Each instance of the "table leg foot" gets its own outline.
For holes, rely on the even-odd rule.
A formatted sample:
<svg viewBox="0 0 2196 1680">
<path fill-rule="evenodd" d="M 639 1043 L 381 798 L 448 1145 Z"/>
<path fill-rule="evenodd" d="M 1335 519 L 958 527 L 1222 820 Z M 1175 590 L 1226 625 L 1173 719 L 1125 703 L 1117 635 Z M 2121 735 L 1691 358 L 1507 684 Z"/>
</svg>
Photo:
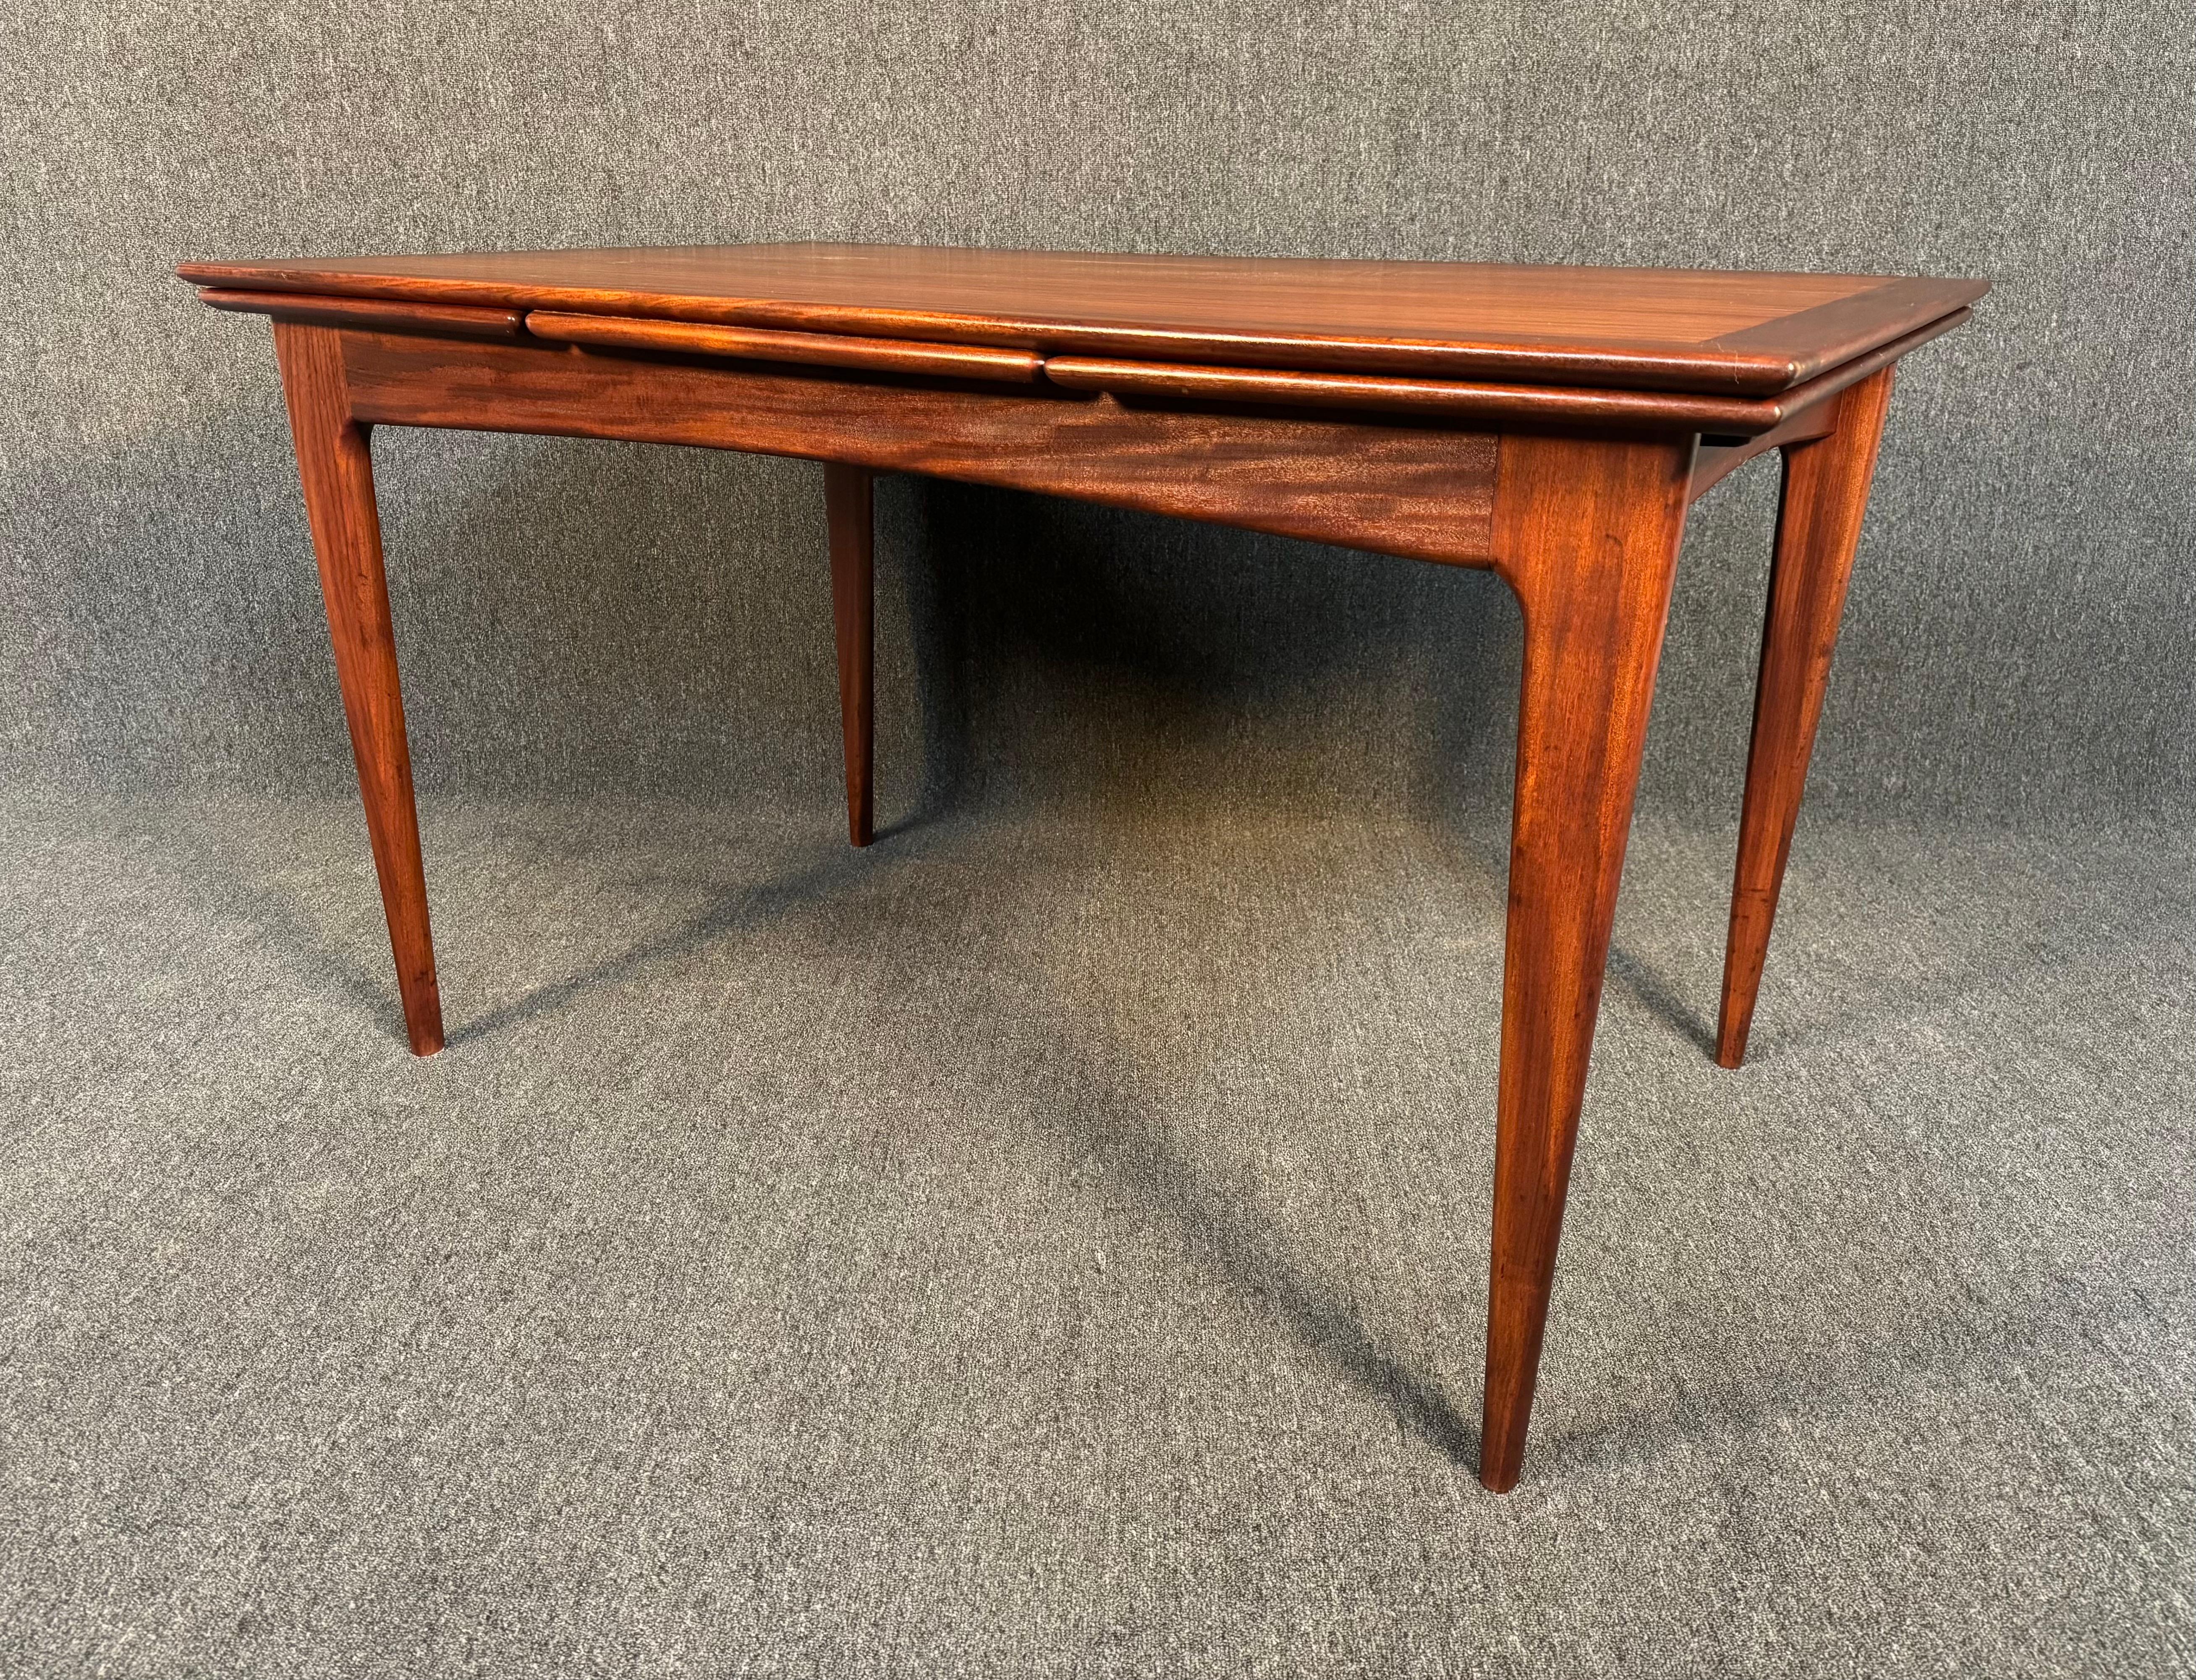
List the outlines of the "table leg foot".
<svg viewBox="0 0 2196 1680">
<path fill-rule="evenodd" d="M 1767 947 L 1812 753 L 1892 385 L 1893 370 L 1887 367 L 1840 395 L 1833 428 L 1827 435 L 1784 447 L 1783 494 L 1764 633 L 1728 933 L 1715 1059 L 1724 1067 L 1737 1068 L 1743 1059 Z"/>
<path fill-rule="evenodd" d="M 1690 444 L 1505 438 L 1496 505 L 1496 563 L 1520 598 L 1525 640 L 1505 955 L 1488 1320 L 1480 1475 L 1488 1490 L 1508 1492 L 1520 1473 L 1589 1058 L 1649 712 L 1683 524 L 1693 450 Z"/>
<path fill-rule="evenodd" d="M 866 846 L 874 840 L 873 762 L 874 581 L 873 473 L 858 467 L 828 463 L 825 468 L 827 517 L 841 715 L 849 836 L 853 846 Z"/>
<path fill-rule="evenodd" d="M 351 417 L 339 333 L 330 328 L 277 321 L 275 340 L 338 672 L 411 1047 L 421 1057 L 442 1048 L 443 1035 L 415 805 L 367 430 Z"/>
</svg>

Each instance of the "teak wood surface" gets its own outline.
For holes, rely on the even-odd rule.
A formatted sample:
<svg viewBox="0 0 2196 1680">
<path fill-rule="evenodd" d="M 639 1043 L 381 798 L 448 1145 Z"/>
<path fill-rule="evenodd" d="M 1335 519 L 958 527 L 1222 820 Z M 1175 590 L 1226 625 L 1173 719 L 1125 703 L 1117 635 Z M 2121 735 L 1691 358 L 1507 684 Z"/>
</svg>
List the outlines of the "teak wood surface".
<svg viewBox="0 0 2196 1680">
<path fill-rule="evenodd" d="M 184 264 L 210 305 L 271 316 L 408 1036 L 423 1056 L 443 1038 L 367 436 L 375 424 L 450 427 L 693 445 L 809 458 L 823 463 L 851 842 L 873 840 L 873 478 L 899 471 L 1072 497 L 1443 563 L 1493 568 L 1519 598 L 1524 635 L 1497 1111 L 1495 1186 L 1480 1478 L 1498 1492 L 1518 1480 L 1642 748 L 1687 506 L 1754 455 L 1779 450 L 1785 471 L 1746 782 L 1716 1056 L 1727 1067 L 1742 1057 L 1898 357 L 1962 320 L 1985 284 L 1951 280 L 961 251 L 820 245 Z"/>
</svg>

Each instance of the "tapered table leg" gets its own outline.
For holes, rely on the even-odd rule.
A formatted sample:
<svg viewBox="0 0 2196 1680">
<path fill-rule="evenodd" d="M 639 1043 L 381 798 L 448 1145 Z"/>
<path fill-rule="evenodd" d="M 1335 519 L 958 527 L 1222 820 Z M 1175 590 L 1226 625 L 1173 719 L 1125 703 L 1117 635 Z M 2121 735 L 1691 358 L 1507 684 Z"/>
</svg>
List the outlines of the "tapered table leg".
<svg viewBox="0 0 2196 1680">
<path fill-rule="evenodd" d="M 1614 911 L 1685 511 L 1693 444 L 1596 442 L 1542 437 L 1504 438 L 1496 500 L 1495 559 L 1520 599 L 1525 638 L 1505 956 L 1481 1478 L 1490 1491 L 1508 1492 L 1519 1476 Z"/>
<path fill-rule="evenodd" d="M 277 321 L 274 332 L 327 617 L 411 1048 L 420 1056 L 442 1048 L 443 1035 L 419 840 L 367 431 L 350 417 L 339 335 L 334 329 Z"/>
<path fill-rule="evenodd" d="M 1893 369 L 1887 367 L 1840 395 L 1832 430 L 1826 436 L 1786 446 L 1783 493 L 1762 648 L 1728 934 L 1715 1060 L 1731 1069 L 1742 1062 L 1768 943 L 1812 753 L 1891 390 Z"/>
<path fill-rule="evenodd" d="M 873 764 L 873 637 L 874 598 L 873 473 L 864 469 L 836 464 L 826 464 L 827 518 L 841 717 L 849 837 L 853 846 L 867 846 L 874 838 Z"/>
</svg>

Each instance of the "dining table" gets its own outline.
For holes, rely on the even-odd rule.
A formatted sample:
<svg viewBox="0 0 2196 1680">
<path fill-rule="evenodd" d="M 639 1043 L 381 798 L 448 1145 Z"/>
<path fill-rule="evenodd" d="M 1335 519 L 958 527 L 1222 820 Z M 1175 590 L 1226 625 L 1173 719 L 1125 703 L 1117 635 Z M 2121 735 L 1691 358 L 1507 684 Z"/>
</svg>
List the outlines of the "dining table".
<svg viewBox="0 0 2196 1680">
<path fill-rule="evenodd" d="M 444 1036 L 369 440 L 375 426 L 449 428 L 704 447 L 821 462 L 851 843 L 873 841 L 873 488 L 878 474 L 908 473 L 1101 503 L 1500 575 L 1521 608 L 1523 649 L 1505 943 L 1479 1480 L 1499 1493 L 1518 1481 L 1650 708 L 1688 508 L 1726 476 L 1773 452 L 1783 472 L 1726 935 L 1715 1060 L 1737 1068 L 1746 1045 L 1898 360 L 1960 325 L 1988 285 L 1971 279 L 1441 262 L 1036 251 L 821 242 L 184 263 L 178 271 L 214 309 L 269 316 L 410 1048 L 432 1055 Z"/>
</svg>

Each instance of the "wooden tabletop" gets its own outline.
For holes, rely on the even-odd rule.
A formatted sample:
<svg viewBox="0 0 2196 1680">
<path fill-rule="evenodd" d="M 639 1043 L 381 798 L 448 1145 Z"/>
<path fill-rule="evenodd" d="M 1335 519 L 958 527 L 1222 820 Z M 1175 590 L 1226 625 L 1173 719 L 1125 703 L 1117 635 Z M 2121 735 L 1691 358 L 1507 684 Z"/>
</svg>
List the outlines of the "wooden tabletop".
<svg viewBox="0 0 2196 1680">
<path fill-rule="evenodd" d="M 185 263 L 177 272 L 198 286 L 635 317 L 1252 367 L 1492 378 L 1515 382 L 1769 396 L 1963 309 L 1989 289 L 1983 280 L 1553 266 L 1091 254 L 818 243 Z"/>
</svg>

